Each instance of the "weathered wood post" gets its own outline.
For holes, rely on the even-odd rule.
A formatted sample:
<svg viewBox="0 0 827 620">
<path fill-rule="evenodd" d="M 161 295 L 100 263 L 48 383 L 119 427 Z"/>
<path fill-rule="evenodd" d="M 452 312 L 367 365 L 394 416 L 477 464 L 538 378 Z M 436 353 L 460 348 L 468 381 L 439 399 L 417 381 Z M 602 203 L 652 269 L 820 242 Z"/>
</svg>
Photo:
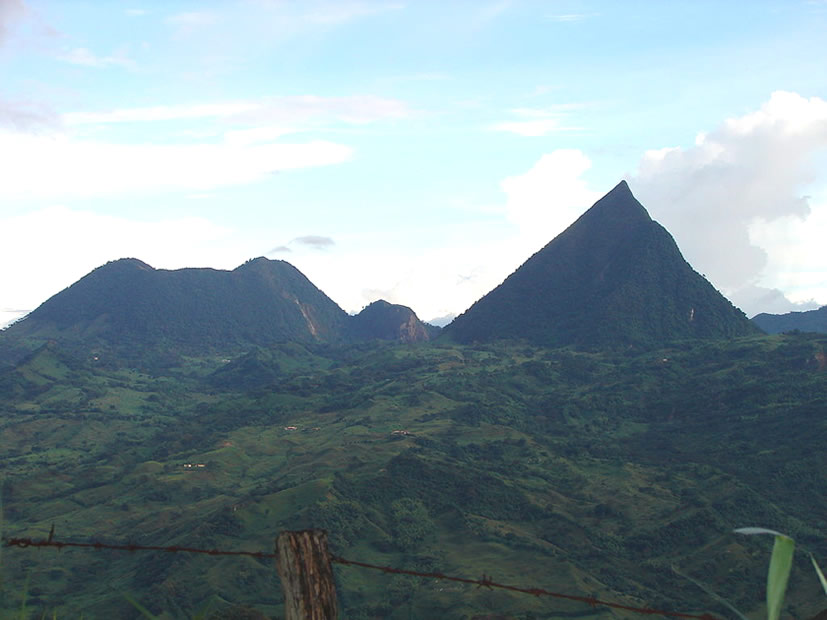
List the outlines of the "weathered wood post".
<svg viewBox="0 0 827 620">
<path fill-rule="evenodd" d="M 285 620 L 337 620 L 338 610 L 334 579 L 327 543 L 327 533 L 321 530 L 282 531 L 276 540 L 277 568 L 285 595 Z"/>
</svg>

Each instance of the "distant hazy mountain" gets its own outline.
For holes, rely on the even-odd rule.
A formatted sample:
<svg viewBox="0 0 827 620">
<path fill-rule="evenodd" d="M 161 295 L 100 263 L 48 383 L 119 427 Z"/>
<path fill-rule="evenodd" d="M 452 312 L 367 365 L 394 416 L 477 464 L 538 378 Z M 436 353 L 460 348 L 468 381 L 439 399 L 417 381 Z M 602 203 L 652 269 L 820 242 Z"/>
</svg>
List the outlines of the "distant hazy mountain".
<svg viewBox="0 0 827 620">
<path fill-rule="evenodd" d="M 487 341 L 504 338 L 521 338 L 542 345 L 650 345 L 687 338 L 720 338 L 744 335 L 758 332 L 741 311 L 736 308 L 686 262 L 670 234 L 651 218 L 623 181 L 569 227 L 527 261 L 501 284 L 445 328 L 445 334 L 460 342 Z"/>
<path fill-rule="evenodd" d="M 753 322 L 766 332 L 773 334 L 797 330 L 803 332 L 816 332 L 827 333 L 827 305 L 816 310 L 797 312 L 792 312 L 780 315 L 761 313 L 752 318 Z"/>
<path fill-rule="evenodd" d="M 383 300 L 378 300 L 369 305 L 351 319 L 350 332 L 354 339 L 361 340 L 370 340 L 377 339 L 409 342 L 426 341 L 437 335 L 441 330 L 436 327 L 426 324 L 419 320 L 413 310 L 405 306 L 390 303 Z"/>
<path fill-rule="evenodd" d="M 421 323 L 411 309 L 382 302 L 372 304 L 356 317 L 351 317 L 314 285 L 298 270 L 287 262 L 256 258 L 231 271 L 200 268 L 172 270 L 155 269 L 139 260 L 128 258 L 107 263 L 48 300 L 22 320 L 5 331 L 4 336 L 11 341 L 24 337 L 75 341 L 98 340 L 116 345 L 159 344 L 199 348 L 274 344 L 278 342 L 339 342 L 357 339 L 384 339 L 405 341 L 428 340 L 431 328 Z"/>
</svg>

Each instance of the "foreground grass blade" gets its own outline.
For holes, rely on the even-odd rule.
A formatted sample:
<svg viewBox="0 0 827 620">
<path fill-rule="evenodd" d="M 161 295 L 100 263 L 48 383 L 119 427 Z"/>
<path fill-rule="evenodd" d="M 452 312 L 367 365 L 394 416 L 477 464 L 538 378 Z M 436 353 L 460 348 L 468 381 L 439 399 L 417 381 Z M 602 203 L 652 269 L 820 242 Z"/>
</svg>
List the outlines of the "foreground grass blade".
<svg viewBox="0 0 827 620">
<path fill-rule="evenodd" d="M 783 535 L 775 536 L 767 581 L 767 606 L 768 620 L 778 620 L 783 602 L 791 567 L 795 543 L 793 539 Z"/>
<path fill-rule="evenodd" d="M 810 554 L 810 559 L 822 586 L 827 595 L 827 580 L 812 554 Z"/>
<path fill-rule="evenodd" d="M 767 577 L 766 596 L 768 620 L 778 620 L 781 610 L 791 568 L 795 544 L 793 539 L 779 532 L 763 528 L 750 527 L 737 529 L 734 532 L 748 535 L 767 534 L 774 536 L 774 543 Z"/>
<path fill-rule="evenodd" d="M 24 587 L 22 592 L 22 596 L 20 614 L 20 620 L 26 620 L 29 615 L 26 607 L 27 603 L 28 593 L 31 576 L 31 571 L 29 571 L 26 576 Z"/>
<path fill-rule="evenodd" d="M 143 616 L 152 620 L 158 620 L 158 618 L 136 600 L 127 594 L 123 594 L 124 598 L 140 612 Z"/>
</svg>

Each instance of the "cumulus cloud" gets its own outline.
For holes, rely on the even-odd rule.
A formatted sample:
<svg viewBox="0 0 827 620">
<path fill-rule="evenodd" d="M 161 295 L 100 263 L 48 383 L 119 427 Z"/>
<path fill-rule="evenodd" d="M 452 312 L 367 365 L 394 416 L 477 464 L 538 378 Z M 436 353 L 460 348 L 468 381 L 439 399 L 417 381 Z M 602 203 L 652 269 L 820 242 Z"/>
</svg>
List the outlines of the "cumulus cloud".
<svg viewBox="0 0 827 620">
<path fill-rule="evenodd" d="M 581 175 L 591 167 L 591 161 L 582 151 L 574 149 L 560 149 L 544 155 L 525 174 L 508 177 L 500 184 L 507 197 L 506 210 L 508 218 L 519 226 L 522 235 L 529 244 L 537 245 L 537 250 L 566 228 L 601 196 L 600 192 L 589 189 Z"/>
<path fill-rule="evenodd" d="M 158 268 L 176 268 L 201 265 L 230 268 L 239 264 L 245 257 L 232 247 L 232 231 L 199 217 L 192 217 L 147 221 L 141 221 L 55 206 L 17 216 L 0 219 L 0 264 L 15 266 L 0 271 L 0 290 L 14 293 L 14 298 L 5 298 L 4 303 L 10 306 L 0 311 L 0 326 L 31 310 L 96 267 L 111 260 L 133 255 Z"/>
<path fill-rule="evenodd" d="M 224 186 L 244 184 L 259 181 L 278 171 L 335 164 L 348 161 L 353 151 L 345 145 L 324 141 L 312 141 L 303 143 L 229 144 L 118 144 L 74 139 L 64 135 L 38 136 L 7 132 L 0 136 L 0 168 L 4 173 L 4 181 L 0 186 L 0 199 L 75 197 L 164 190 L 188 190 L 203 191 Z"/>
<path fill-rule="evenodd" d="M 804 191 L 815 181 L 814 156 L 827 147 L 827 102 L 818 98 L 805 98 L 795 93 L 775 92 L 759 110 L 727 121 L 712 132 L 699 134 L 693 147 L 669 148 L 649 152 L 643 157 L 631 183 L 634 192 L 656 219 L 673 232 L 685 256 L 696 269 L 705 274 L 749 314 L 761 311 L 756 303 L 770 300 L 762 293 L 774 289 L 795 292 L 795 301 L 806 302 L 818 288 L 817 283 L 804 284 L 805 273 L 821 253 L 820 240 L 805 233 L 814 230 L 816 222 L 823 222 L 827 205 L 811 203 Z M 796 242 L 782 241 L 784 227 L 796 236 Z M 776 295 L 774 306 L 781 307 Z"/>
</svg>

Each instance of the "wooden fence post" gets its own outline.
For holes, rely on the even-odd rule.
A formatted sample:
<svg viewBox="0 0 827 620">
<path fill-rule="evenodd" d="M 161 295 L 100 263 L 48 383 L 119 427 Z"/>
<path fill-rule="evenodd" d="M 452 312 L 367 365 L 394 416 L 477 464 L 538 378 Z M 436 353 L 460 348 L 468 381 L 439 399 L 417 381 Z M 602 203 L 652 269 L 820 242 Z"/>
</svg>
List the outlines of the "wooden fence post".
<svg viewBox="0 0 827 620">
<path fill-rule="evenodd" d="M 327 533 L 322 530 L 282 531 L 276 540 L 276 562 L 285 597 L 285 620 L 336 620 L 338 616 L 338 609 L 333 572 L 327 545 Z"/>
</svg>

